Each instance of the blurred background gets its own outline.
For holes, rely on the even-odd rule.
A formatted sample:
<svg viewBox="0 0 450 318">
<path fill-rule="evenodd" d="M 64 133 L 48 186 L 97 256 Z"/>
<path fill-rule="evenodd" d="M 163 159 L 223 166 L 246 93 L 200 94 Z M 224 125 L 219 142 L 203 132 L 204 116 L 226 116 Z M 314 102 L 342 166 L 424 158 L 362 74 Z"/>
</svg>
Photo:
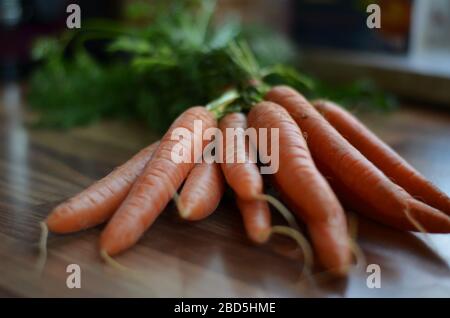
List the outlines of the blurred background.
<svg viewBox="0 0 450 318">
<path fill-rule="evenodd" d="M 360 0 L 345 1 L 341 0 L 316 1 L 312 0 L 223 0 L 218 2 L 215 20 L 220 21 L 231 15 L 239 15 L 247 25 L 262 25 L 282 33 L 293 42 L 297 51 L 296 59 L 302 71 L 330 82 L 344 83 L 364 78 L 368 78 L 387 91 L 412 100 L 425 101 L 441 107 L 447 107 L 450 101 L 450 0 L 380 0 L 376 1 Z M 43 35 L 57 34 L 65 30 L 66 6 L 70 3 L 78 3 L 82 9 L 82 22 L 97 17 L 122 20 L 124 8 L 130 0 L 67 1 L 63 0 L 0 0 L 0 77 L 3 82 L 25 80 L 35 65 L 31 58 L 31 47 L 35 39 Z M 382 10 L 382 29 L 368 29 L 365 22 L 367 18 L 366 8 L 371 3 L 378 3 Z"/>
</svg>

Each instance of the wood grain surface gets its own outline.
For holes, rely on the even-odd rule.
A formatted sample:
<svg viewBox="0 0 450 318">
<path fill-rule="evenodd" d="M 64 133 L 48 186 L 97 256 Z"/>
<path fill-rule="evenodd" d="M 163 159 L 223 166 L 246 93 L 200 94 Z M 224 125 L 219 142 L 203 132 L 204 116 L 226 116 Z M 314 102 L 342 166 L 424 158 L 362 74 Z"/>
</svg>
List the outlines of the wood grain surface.
<svg viewBox="0 0 450 318">
<path fill-rule="evenodd" d="M 184 297 L 302 297 L 315 296 L 338 297 L 408 297 L 450 297 L 450 235 L 420 235 L 398 232 L 360 217 L 358 241 L 368 261 L 381 266 L 381 289 L 369 289 L 365 281 L 369 275 L 364 268 L 354 268 L 347 279 L 333 279 L 325 275 L 318 275 L 314 282 L 299 280 L 301 257 L 290 241 L 278 238 L 263 246 L 256 246 L 250 243 L 245 236 L 238 211 L 230 197 L 224 199 L 218 210 L 207 220 L 194 223 L 182 222 L 171 204 L 134 248 L 116 259 L 136 271 L 132 274 L 119 271 L 103 263 L 98 254 L 98 239 L 102 226 L 77 234 L 62 236 L 50 235 L 48 243 L 48 256 L 44 269 L 39 270 L 39 254 L 37 246 L 40 231 L 38 224 L 55 204 L 73 195 L 124 161 L 155 138 L 136 123 L 103 123 L 66 132 L 30 128 L 25 123 L 29 115 L 24 112 L 25 103 L 19 85 L 9 85 L 0 89 L 0 296 L 82 297 L 148 297 L 161 296 Z M 446 192 L 450 194 L 450 115 L 424 110 L 404 108 L 389 115 L 365 115 L 363 120 L 416 167 Z M 81 266 L 81 289 L 68 289 L 66 267 L 74 263 Z M 275 217 L 275 222 L 283 222 Z"/>
</svg>

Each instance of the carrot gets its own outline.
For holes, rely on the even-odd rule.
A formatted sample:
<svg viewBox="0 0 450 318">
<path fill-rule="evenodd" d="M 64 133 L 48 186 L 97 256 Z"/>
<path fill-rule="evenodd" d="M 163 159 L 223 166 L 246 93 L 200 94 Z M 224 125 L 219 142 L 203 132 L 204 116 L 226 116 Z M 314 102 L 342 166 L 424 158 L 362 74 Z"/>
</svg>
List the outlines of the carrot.
<svg viewBox="0 0 450 318">
<path fill-rule="evenodd" d="M 382 223 L 386 223 L 388 219 L 391 222 L 397 222 L 396 219 L 389 216 L 386 217 L 378 213 L 376 209 L 370 203 L 365 200 L 355 191 L 347 187 L 342 181 L 338 179 L 332 171 L 319 161 L 316 160 L 316 164 L 321 172 L 327 179 L 335 193 L 344 205 L 352 210 L 359 212 L 367 216 L 377 220 Z M 410 203 L 409 209 L 404 213 L 409 223 L 405 224 L 404 222 L 400 223 L 397 228 L 405 230 L 411 230 L 411 226 L 415 230 L 423 232 L 429 232 L 425 227 L 412 216 L 411 211 L 414 213 L 423 213 L 423 211 L 429 211 L 430 207 L 419 201 L 415 200 Z M 432 209 L 431 213 L 436 210 Z"/>
<path fill-rule="evenodd" d="M 152 156 L 159 143 L 160 142 L 156 142 L 140 151 L 135 156 L 102 179 L 98 181 L 74 197 L 55 207 L 45 221 L 50 231 L 57 233 L 67 233 L 79 231 L 102 223 L 109 219 L 114 212 L 125 198 L 131 188 L 133 183 L 144 169 L 145 166 Z"/>
<path fill-rule="evenodd" d="M 270 182 L 271 184 L 278 193 L 278 195 L 280 199 L 290 210 L 295 212 L 296 215 L 299 215 L 303 213 L 302 210 L 296 201 L 291 199 L 290 198 L 286 193 L 284 193 L 282 188 L 279 184 L 279 183 L 275 177 L 275 175 L 271 175 Z"/>
<path fill-rule="evenodd" d="M 372 218 L 386 224 L 397 228 L 409 230 L 417 230 L 411 219 L 417 220 L 428 232 L 445 233 L 450 232 L 450 218 L 440 211 L 420 203 L 399 186 L 394 183 L 366 158 L 332 127 L 303 96 L 292 88 L 280 86 L 272 89 L 267 93 L 266 98 L 283 106 L 291 115 L 307 136 L 307 142 L 315 161 L 318 162 L 332 172 L 333 176 L 365 202 L 372 208 L 363 212 Z"/>
<path fill-rule="evenodd" d="M 267 202 L 262 200 L 263 194 L 263 180 L 256 163 L 250 161 L 249 153 L 251 144 L 245 142 L 245 138 L 244 131 L 247 127 L 247 120 L 245 115 L 241 113 L 232 113 L 227 115 L 218 123 L 224 137 L 224 141 L 222 151 L 222 155 L 224 162 L 220 164 L 227 182 L 236 194 L 238 204 L 248 236 L 254 243 L 261 243 L 266 242 L 270 235 L 271 221 L 270 210 Z M 232 128 L 236 129 L 236 136 L 234 142 L 227 134 L 227 128 Z M 239 149 L 239 142 L 244 148 Z"/>
<path fill-rule="evenodd" d="M 365 256 L 363 252 L 356 241 L 357 235 L 357 220 L 355 215 L 350 211 L 346 211 L 347 218 L 349 239 L 350 248 L 356 262 L 355 266 L 361 268 L 365 268 L 366 260 Z M 278 190 L 281 200 L 293 211 L 298 215 L 302 213 L 302 209 L 282 191 L 275 178 L 271 178 L 271 182 L 274 187 Z M 336 194 L 341 202 L 345 203 L 341 201 L 340 193 L 336 192 L 335 184 L 331 182 L 327 176 L 326 178 L 333 190 Z M 319 166 L 317 166 L 320 172 L 325 176 Z M 329 273 L 334 274 L 333 270 Z"/>
<path fill-rule="evenodd" d="M 237 204 L 243 219 L 244 226 L 248 237 L 255 243 L 260 244 L 267 242 L 271 234 L 271 216 L 270 212 L 269 207 L 266 201 L 258 200 L 244 200 L 238 197 L 237 198 Z"/>
<path fill-rule="evenodd" d="M 414 197 L 450 215 L 450 198 L 440 190 L 409 164 L 391 148 L 381 140 L 355 117 L 341 107 L 331 102 L 322 100 L 319 100 L 312 103 L 331 125 L 368 159 L 373 163 L 385 174 L 398 185 L 402 187 Z"/>
<path fill-rule="evenodd" d="M 100 244 L 101 252 L 112 256 L 121 252 L 134 245 L 160 214 L 194 166 L 194 161 L 177 163 L 172 160 L 172 153 L 180 144 L 184 154 L 189 154 L 193 158 L 195 151 L 192 141 L 202 140 L 204 130 L 216 126 L 216 121 L 204 107 L 192 107 L 180 115 L 171 126 L 163 138 L 151 161 L 146 166 L 143 172 L 134 184 L 127 197 L 107 225 L 101 235 Z M 172 139 L 172 132 L 178 128 L 186 128 L 190 135 L 190 140 L 177 141 Z M 202 120 L 202 130 L 194 130 L 194 120 Z"/>
<path fill-rule="evenodd" d="M 220 202 L 225 189 L 224 179 L 219 163 L 211 163 L 203 162 L 196 165 L 191 171 L 186 180 L 179 197 L 177 203 L 181 217 L 187 220 L 193 221 L 200 220 L 205 218 L 215 211 Z"/>
<path fill-rule="evenodd" d="M 240 113 L 231 113 L 222 118 L 219 123 L 219 127 L 224 137 L 222 156 L 224 162 L 220 164 L 227 182 L 237 195 L 241 199 L 250 201 L 254 199 L 263 192 L 263 180 L 256 163 L 250 162 L 249 151 L 250 145 L 245 142 L 245 138 L 244 131 L 247 127 L 247 120 L 244 114 Z M 234 140 L 227 135 L 227 128 L 231 128 L 236 129 L 236 136 Z M 246 147 L 239 150 L 238 144 L 244 145 Z M 238 162 L 240 157 L 242 162 Z"/>
<path fill-rule="evenodd" d="M 297 211 L 298 216 L 305 222 L 321 264 L 328 269 L 332 270 L 337 274 L 345 274 L 351 261 L 351 253 L 347 231 L 347 226 L 344 211 L 329 185 L 316 168 L 300 129 L 285 109 L 280 106 L 270 102 L 261 102 L 253 107 L 248 116 L 250 126 L 259 129 L 264 128 L 268 129 L 273 128 L 279 128 L 279 140 L 268 140 L 269 148 L 275 142 L 279 142 L 279 170 L 275 173 L 274 178 L 284 194 L 298 206 L 302 209 Z"/>
</svg>

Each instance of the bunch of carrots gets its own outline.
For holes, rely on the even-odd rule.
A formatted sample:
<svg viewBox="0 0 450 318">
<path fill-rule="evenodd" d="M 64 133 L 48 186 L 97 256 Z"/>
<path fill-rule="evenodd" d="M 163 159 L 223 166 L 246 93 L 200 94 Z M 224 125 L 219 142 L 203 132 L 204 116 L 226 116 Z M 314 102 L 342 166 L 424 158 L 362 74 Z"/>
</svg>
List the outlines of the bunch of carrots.
<svg viewBox="0 0 450 318">
<path fill-rule="evenodd" d="M 127 162 L 79 194 L 54 208 L 44 223 L 52 233 L 72 233 L 108 222 L 100 237 L 100 252 L 105 257 L 114 256 L 134 246 L 174 197 L 182 219 L 193 221 L 204 219 L 215 211 L 228 184 L 234 192 L 249 240 L 262 245 L 275 233 L 285 234 L 286 227 L 272 225 L 269 202 L 279 207 L 278 201 L 265 194 L 269 185 L 265 185 L 256 163 L 248 160 L 249 146 L 245 150 L 246 162 L 238 163 L 176 163 L 171 160 L 171 152 L 177 140 L 171 140 L 172 130 L 182 127 L 190 130 L 192 139 L 203 140 L 194 129 L 194 120 L 202 120 L 204 130 L 215 126 L 224 132 L 228 128 L 279 129 L 279 170 L 270 177 L 271 186 L 276 188 L 280 198 L 306 227 L 315 257 L 323 268 L 338 275 L 345 275 L 352 264 L 352 246 L 347 227 L 347 219 L 343 205 L 383 224 L 402 230 L 432 233 L 450 233 L 450 199 L 347 111 L 332 102 L 322 100 L 310 102 L 299 92 L 287 86 L 276 86 L 266 90 L 261 101 L 250 104 L 247 112 L 225 112 L 220 115 L 208 107 L 191 107 L 176 119 L 161 140 L 142 150 Z M 225 139 L 222 152 L 236 155 L 237 149 L 228 149 L 236 143 Z M 193 156 L 194 145 L 186 141 L 183 145 L 185 151 Z M 306 263 L 309 252 L 305 241 L 303 248 Z M 290 226 L 295 227 L 295 222 L 290 222 Z M 246 138 L 243 134 L 236 138 Z"/>
</svg>

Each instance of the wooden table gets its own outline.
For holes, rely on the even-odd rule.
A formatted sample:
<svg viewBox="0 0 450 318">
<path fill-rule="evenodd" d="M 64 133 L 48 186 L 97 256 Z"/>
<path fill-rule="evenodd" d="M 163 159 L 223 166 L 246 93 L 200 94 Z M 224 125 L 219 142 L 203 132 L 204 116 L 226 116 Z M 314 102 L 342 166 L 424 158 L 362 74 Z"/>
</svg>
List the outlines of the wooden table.
<svg viewBox="0 0 450 318">
<path fill-rule="evenodd" d="M 47 261 L 42 271 L 38 270 L 39 256 L 37 245 L 40 231 L 38 224 L 55 204 L 79 191 L 108 172 L 154 138 L 136 124 L 104 123 L 68 132 L 30 129 L 24 125 L 23 99 L 20 88 L 14 84 L 1 89 L 0 115 L 0 296 L 104 296 L 145 297 L 158 296 L 191 297 L 235 296 L 300 297 L 304 296 L 355 297 L 450 296 L 450 235 L 430 235 L 428 239 L 422 235 L 398 232 L 359 217 L 359 242 L 369 263 L 381 266 L 381 289 L 369 289 L 365 281 L 369 275 L 364 268 L 354 268 L 347 279 L 331 279 L 325 275 L 319 276 L 315 283 L 298 280 L 301 264 L 301 256 L 294 252 L 290 241 L 275 239 L 266 246 L 254 246 L 245 237 L 239 214 L 231 199 L 225 199 L 216 213 L 205 221 L 190 223 L 180 221 L 173 206 L 169 207 L 133 249 L 117 258 L 119 262 L 135 270 L 138 274 L 124 273 L 104 264 L 98 254 L 98 239 L 101 227 L 71 235 L 49 237 Z M 405 108 L 392 114 L 364 116 L 364 121 L 414 165 L 446 192 L 450 194 L 450 115 L 430 111 Z M 66 267 L 73 263 L 81 266 L 81 289 L 68 289 Z"/>
</svg>

